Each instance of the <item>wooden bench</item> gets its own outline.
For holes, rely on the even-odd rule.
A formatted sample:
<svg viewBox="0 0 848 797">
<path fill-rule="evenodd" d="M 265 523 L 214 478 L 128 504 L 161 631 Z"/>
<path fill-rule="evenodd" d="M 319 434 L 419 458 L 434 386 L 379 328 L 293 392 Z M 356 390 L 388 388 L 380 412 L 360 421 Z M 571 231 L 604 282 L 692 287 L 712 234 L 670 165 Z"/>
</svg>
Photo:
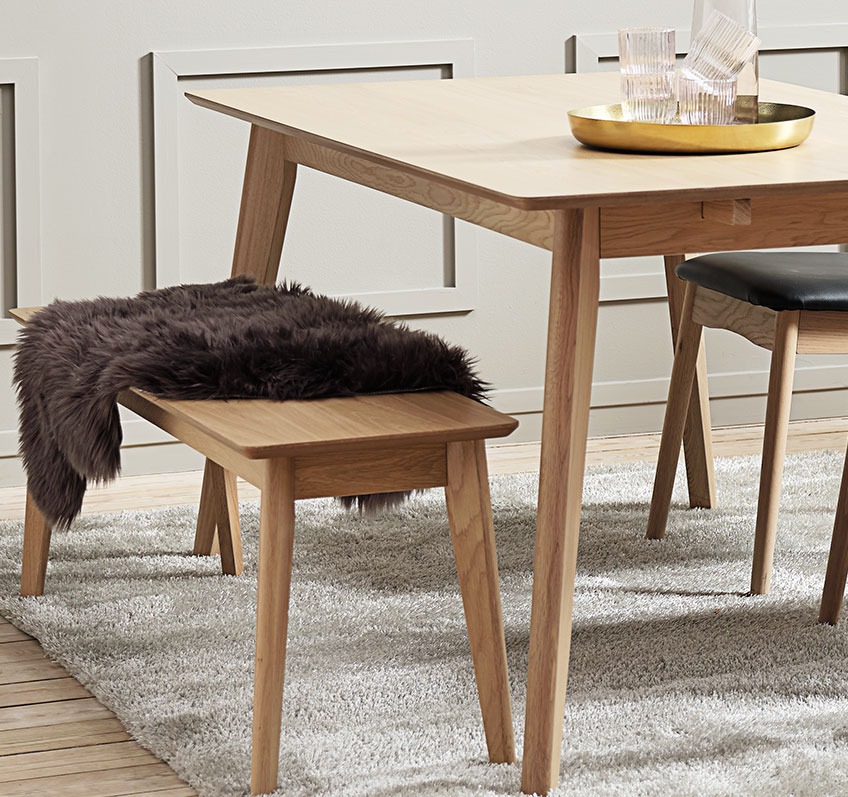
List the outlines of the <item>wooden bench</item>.
<svg viewBox="0 0 848 797">
<path fill-rule="evenodd" d="M 132 388 L 120 394 L 118 402 L 207 457 L 195 542 L 195 554 L 211 554 L 217 532 L 224 572 L 239 574 L 242 569 L 236 475 L 261 489 L 251 792 L 256 795 L 277 789 L 281 711 L 294 531 L 294 500 L 304 498 L 391 492 L 443 486 L 490 760 L 494 762 L 514 762 L 514 739 L 484 440 L 509 434 L 518 422 L 490 408 L 452 392 L 427 392 L 279 402 L 260 400 L 168 400 Z M 40 595 L 44 589 L 51 528 L 28 494 L 26 512 L 21 594 Z M 23 323 L 39 308 L 12 311 Z"/>
</svg>

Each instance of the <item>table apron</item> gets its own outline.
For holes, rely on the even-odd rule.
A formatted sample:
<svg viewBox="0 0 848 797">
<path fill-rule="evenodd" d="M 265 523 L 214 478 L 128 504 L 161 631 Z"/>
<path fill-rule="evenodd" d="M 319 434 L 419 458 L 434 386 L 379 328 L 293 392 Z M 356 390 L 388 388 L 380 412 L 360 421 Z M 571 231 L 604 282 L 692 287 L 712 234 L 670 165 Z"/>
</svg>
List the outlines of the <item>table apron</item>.
<svg viewBox="0 0 848 797">
<path fill-rule="evenodd" d="M 704 202 L 686 201 L 671 203 L 652 203 L 602 208 L 600 224 L 601 257 L 619 257 L 681 253 L 700 253 L 716 251 L 821 245 L 848 242 L 848 194 L 838 194 L 755 197 L 750 199 L 750 223 L 733 224 L 712 218 L 704 218 Z"/>
<path fill-rule="evenodd" d="M 705 203 L 701 201 L 654 202 L 643 200 L 637 204 L 600 208 L 600 255 L 607 258 L 749 249 L 820 245 L 848 242 L 848 193 L 755 197 L 750 199 L 750 223 L 730 223 L 719 214 L 705 212 Z M 524 210 L 468 192 L 461 184 L 451 185 L 396 167 L 339 151 L 302 138 L 287 135 L 285 146 L 286 158 L 297 163 L 420 205 L 548 250 L 552 247 L 555 210 Z"/>
<path fill-rule="evenodd" d="M 554 217 L 554 211 L 527 211 L 467 192 L 459 184 L 453 185 L 434 181 L 420 175 L 338 151 L 304 139 L 288 137 L 285 150 L 287 159 L 297 163 L 426 207 L 548 250 L 552 248 Z"/>
</svg>

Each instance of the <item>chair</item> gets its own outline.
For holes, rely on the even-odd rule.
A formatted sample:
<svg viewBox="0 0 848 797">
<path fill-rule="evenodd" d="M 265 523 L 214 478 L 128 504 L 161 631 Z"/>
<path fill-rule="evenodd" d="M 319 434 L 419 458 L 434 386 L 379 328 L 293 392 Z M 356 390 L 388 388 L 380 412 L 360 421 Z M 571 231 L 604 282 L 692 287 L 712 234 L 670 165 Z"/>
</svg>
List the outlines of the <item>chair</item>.
<svg viewBox="0 0 848 797">
<path fill-rule="evenodd" d="M 677 267 L 677 275 L 687 282 L 685 297 L 677 342 L 648 524 L 647 538 L 659 539 L 664 536 L 686 414 L 703 327 L 727 329 L 736 332 L 756 344 L 772 351 L 750 593 L 763 595 L 769 591 L 796 353 L 848 353 L 848 256 L 831 253 L 763 253 L 741 252 L 705 255 L 684 262 Z M 828 580 L 832 591 L 838 575 L 836 568 Z M 837 613 L 827 612 L 828 621 L 835 622 Z M 847 497 L 840 504 L 844 514 Z M 842 587 L 846 581 L 842 566 Z M 822 619 L 826 619 L 823 599 Z"/>
<path fill-rule="evenodd" d="M 509 434 L 518 425 L 514 419 L 453 392 L 431 392 L 276 402 L 261 400 L 165 400 L 134 389 L 122 392 L 119 402 L 207 457 L 194 553 L 211 554 L 217 535 L 224 572 L 241 573 L 241 553 L 235 476 L 240 476 L 261 489 L 251 794 L 267 793 L 277 789 L 282 699 L 296 499 L 406 491 L 443 485 L 490 761 L 514 762 L 514 745 L 506 657 L 484 440 Z M 21 594 L 43 594 L 51 528 L 28 494 L 26 512 Z M 25 321 L 29 313 L 17 310 L 16 317 Z"/>
</svg>

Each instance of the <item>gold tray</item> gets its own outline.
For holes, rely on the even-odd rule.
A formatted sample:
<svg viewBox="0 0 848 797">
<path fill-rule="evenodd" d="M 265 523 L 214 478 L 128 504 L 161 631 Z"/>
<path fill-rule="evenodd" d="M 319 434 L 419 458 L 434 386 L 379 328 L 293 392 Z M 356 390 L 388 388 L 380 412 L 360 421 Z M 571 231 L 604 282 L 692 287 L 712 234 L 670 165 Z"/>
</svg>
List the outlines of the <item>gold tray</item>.
<svg viewBox="0 0 848 797">
<path fill-rule="evenodd" d="M 620 104 L 595 106 L 568 111 L 568 115 L 572 133 L 582 143 L 592 147 L 622 151 L 664 153 L 723 153 L 769 151 L 797 146 L 810 135 L 816 111 L 802 106 L 760 102 L 759 107 L 759 122 L 754 124 L 741 124 L 724 126 L 644 123 L 623 120 Z"/>
</svg>

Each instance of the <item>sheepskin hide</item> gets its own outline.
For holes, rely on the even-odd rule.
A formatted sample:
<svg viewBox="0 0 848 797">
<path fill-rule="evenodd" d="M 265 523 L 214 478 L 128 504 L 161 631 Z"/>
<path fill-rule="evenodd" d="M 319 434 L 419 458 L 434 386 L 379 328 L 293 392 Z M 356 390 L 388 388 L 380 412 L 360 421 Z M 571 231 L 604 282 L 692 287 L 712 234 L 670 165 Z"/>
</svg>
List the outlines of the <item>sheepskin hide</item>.
<svg viewBox="0 0 848 797">
<path fill-rule="evenodd" d="M 19 334 L 14 373 L 20 409 L 20 447 L 33 499 L 51 523 L 66 527 L 79 512 L 88 479 L 100 482 L 114 478 L 120 470 L 121 431 L 116 400 L 119 392 L 133 386 L 161 397 L 189 399 L 261 398 L 279 400 L 447 389 L 481 400 L 485 386 L 476 375 L 466 351 L 435 336 L 386 320 L 379 311 L 318 295 L 298 285 L 263 287 L 242 276 L 216 284 L 186 285 L 143 293 L 134 298 L 105 298 L 76 302 L 56 301 L 35 315 Z M 398 501 L 399 497 L 361 496 L 342 500 L 368 510 Z"/>
</svg>

